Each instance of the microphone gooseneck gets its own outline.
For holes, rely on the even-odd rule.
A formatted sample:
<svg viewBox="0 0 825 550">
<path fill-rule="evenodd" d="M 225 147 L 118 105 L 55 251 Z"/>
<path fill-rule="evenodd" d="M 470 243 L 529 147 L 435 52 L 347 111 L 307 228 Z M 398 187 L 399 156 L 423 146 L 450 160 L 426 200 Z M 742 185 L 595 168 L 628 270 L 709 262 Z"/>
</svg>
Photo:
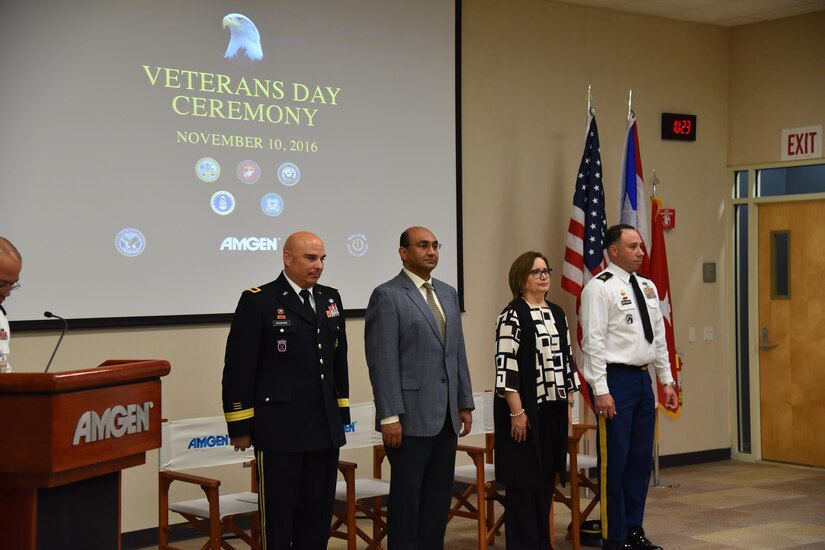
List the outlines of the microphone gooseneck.
<svg viewBox="0 0 825 550">
<path fill-rule="evenodd" d="M 50 311 L 45 311 L 43 315 L 48 318 L 55 318 L 63 321 L 64 326 L 61 332 L 60 336 L 51 356 L 48 363 L 44 373 L 48 372 L 53 360 L 65 334 L 68 328 L 68 322 L 63 318 L 55 314 Z"/>
</svg>

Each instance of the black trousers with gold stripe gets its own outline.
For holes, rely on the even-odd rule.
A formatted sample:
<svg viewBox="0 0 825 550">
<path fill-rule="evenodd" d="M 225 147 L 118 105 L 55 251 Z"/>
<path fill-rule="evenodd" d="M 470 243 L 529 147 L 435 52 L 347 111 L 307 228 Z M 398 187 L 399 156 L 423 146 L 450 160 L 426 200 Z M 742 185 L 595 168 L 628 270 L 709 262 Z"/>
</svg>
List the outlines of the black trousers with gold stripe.
<svg viewBox="0 0 825 550">
<path fill-rule="evenodd" d="M 329 539 L 332 513 L 334 502 L 339 450 L 331 448 L 317 451 L 293 452 L 282 452 L 256 451 L 259 481 L 259 506 L 261 518 L 262 550 L 325 550 Z"/>
</svg>

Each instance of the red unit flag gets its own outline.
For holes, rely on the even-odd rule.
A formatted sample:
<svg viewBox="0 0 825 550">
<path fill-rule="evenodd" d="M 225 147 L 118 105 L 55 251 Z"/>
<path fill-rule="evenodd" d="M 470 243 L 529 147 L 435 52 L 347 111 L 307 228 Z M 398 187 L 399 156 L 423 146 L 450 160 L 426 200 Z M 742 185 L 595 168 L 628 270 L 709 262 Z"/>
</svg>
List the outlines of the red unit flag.
<svg viewBox="0 0 825 550">
<path fill-rule="evenodd" d="M 657 399 L 658 407 L 666 414 L 672 418 L 676 418 L 681 414 L 682 398 L 681 362 L 676 351 L 674 333 L 672 302 L 669 279 L 669 274 L 664 235 L 664 218 L 661 206 L 661 200 L 656 196 L 651 197 L 652 209 L 651 219 L 653 220 L 651 235 L 650 278 L 656 286 L 659 294 L 660 306 L 664 319 L 666 338 L 672 375 L 676 385 L 675 389 L 679 398 L 679 408 L 675 411 L 669 410 L 663 406 L 664 397 L 661 384 L 657 383 Z"/>
</svg>

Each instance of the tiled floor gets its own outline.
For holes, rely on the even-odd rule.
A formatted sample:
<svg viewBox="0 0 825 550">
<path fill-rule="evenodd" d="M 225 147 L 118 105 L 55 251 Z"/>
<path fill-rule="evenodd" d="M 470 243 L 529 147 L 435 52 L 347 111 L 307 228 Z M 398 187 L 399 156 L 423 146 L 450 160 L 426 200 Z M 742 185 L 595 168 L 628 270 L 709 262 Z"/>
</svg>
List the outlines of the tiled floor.
<svg viewBox="0 0 825 550">
<path fill-rule="evenodd" d="M 673 487 L 650 488 L 648 500 L 645 528 L 650 539 L 667 550 L 778 549 L 825 549 L 825 470 L 767 463 L 752 464 L 730 461 L 661 470 L 660 485 Z M 457 517 L 450 523 L 445 547 L 449 550 L 472 550 L 476 548 L 475 522 Z M 556 505 L 555 523 L 557 536 L 553 546 L 558 550 L 571 548 L 571 543 L 562 539 L 570 516 L 564 506 Z M 200 548 L 202 538 L 177 545 L 186 550 Z M 346 546 L 343 541 L 330 540 L 329 550 L 343 550 Z M 494 548 L 504 549 L 503 537 L 497 540 Z M 594 512 L 593 519 L 598 517 L 598 509 Z"/>
<path fill-rule="evenodd" d="M 732 461 L 663 470 L 661 479 L 678 483 L 679 487 L 668 489 L 650 489 L 645 527 L 651 538 L 668 549 L 775 549 L 786 548 L 825 549 L 825 470 L 768 463 L 748 464 Z"/>
</svg>

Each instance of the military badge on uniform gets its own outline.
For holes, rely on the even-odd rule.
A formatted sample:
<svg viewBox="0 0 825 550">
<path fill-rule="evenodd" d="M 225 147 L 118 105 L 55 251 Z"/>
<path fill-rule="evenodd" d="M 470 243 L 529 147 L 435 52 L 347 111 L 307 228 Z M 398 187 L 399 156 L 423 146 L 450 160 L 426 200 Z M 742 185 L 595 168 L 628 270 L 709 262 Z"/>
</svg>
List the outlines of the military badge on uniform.
<svg viewBox="0 0 825 550">
<path fill-rule="evenodd" d="M 626 323 L 629 325 L 633 324 L 633 315 L 631 314 L 627 314 L 626 317 Z"/>
<path fill-rule="evenodd" d="M 278 352 L 285 352 L 287 348 L 287 341 L 285 340 L 278 340 L 277 343 L 277 348 Z"/>
<path fill-rule="evenodd" d="M 325 315 L 329 318 L 340 316 L 340 313 L 336 304 L 334 302 L 329 305 L 327 310 Z"/>
<path fill-rule="evenodd" d="M 624 290 L 620 290 L 621 302 L 619 303 L 623 306 L 631 305 L 633 303 L 632 302 L 627 294 Z"/>
<path fill-rule="evenodd" d="M 653 288 L 647 285 L 644 285 L 644 289 L 643 291 L 645 296 L 650 299 L 655 298 L 655 293 Z"/>
</svg>

